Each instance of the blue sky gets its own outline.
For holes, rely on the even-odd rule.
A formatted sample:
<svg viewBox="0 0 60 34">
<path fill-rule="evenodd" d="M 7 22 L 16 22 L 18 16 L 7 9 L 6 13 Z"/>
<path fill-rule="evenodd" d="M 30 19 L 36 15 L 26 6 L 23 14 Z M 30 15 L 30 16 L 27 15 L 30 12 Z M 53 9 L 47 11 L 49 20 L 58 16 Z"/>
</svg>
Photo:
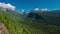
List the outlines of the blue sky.
<svg viewBox="0 0 60 34">
<path fill-rule="evenodd" d="M 31 10 L 35 8 L 40 8 L 40 9 L 44 8 L 48 8 L 49 10 L 56 9 L 60 9 L 60 0 L 0 0 L 0 2 L 9 3 L 15 6 L 17 10 L 23 10 L 21 9 L 26 10 Z"/>
</svg>

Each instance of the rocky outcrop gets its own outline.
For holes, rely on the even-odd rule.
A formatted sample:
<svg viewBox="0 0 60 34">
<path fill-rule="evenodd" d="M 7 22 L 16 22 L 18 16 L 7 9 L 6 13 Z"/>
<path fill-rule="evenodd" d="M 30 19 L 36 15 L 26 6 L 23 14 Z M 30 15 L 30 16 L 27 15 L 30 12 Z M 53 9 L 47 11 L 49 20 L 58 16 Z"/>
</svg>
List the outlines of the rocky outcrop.
<svg viewBox="0 0 60 34">
<path fill-rule="evenodd" d="M 9 34 L 7 29 L 3 23 L 0 23 L 0 34 Z"/>
</svg>

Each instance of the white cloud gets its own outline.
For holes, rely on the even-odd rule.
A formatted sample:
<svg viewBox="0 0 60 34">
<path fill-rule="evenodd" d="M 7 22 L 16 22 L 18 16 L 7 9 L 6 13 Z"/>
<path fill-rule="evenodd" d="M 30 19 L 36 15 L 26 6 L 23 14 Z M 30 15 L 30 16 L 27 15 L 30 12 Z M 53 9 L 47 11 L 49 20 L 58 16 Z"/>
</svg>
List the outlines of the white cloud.
<svg viewBox="0 0 60 34">
<path fill-rule="evenodd" d="M 39 8 L 35 8 L 35 10 L 39 10 Z"/>
<path fill-rule="evenodd" d="M 6 8 L 10 9 L 15 10 L 15 6 L 14 6 L 9 3 L 5 4 L 7 3 L 1 3 L 0 1 L 0 7 Z"/>
<path fill-rule="evenodd" d="M 47 11 L 49 9 L 45 8 L 40 10 L 44 11 Z"/>
</svg>

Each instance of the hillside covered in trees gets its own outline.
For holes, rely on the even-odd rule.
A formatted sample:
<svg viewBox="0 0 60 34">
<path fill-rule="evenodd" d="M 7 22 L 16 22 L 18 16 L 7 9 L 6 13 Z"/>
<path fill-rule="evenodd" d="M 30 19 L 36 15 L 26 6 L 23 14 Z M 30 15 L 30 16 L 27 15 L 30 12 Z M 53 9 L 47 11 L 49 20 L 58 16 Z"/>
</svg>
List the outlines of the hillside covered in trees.
<svg viewBox="0 0 60 34">
<path fill-rule="evenodd" d="M 24 12 L 23 17 L 20 13 L 13 11 L 6 11 L 0 10 L 0 22 L 4 24 L 7 29 L 9 33 L 10 34 L 60 34 L 60 10 L 56 10 L 52 11 L 41 12 L 37 11 L 38 12 L 33 11 L 29 12 L 26 16 Z"/>
</svg>

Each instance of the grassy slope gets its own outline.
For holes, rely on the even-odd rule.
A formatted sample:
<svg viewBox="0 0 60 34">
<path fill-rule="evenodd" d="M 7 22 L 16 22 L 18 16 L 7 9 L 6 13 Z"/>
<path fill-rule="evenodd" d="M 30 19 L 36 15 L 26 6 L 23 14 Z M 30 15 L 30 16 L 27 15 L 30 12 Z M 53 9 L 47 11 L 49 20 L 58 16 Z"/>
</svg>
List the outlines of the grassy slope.
<svg viewBox="0 0 60 34">
<path fill-rule="evenodd" d="M 22 34 L 23 28 L 21 24 L 19 24 L 19 20 L 21 23 L 20 18 L 20 17 L 13 12 L 9 12 L 1 11 L 0 9 L 0 14 L 1 12 L 0 17 L 0 22 L 3 22 L 6 26 L 10 34 Z M 14 14 L 15 14 L 15 15 L 14 16 Z"/>
<path fill-rule="evenodd" d="M 12 12 L 8 12 L 0 10 L 0 14 L 1 12 L 0 17 L 0 22 L 4 23 L 8 30 L 10 34 L 32 34 L 43 33 L 41 30 L 33 28 L 27 25 L 21 23 L 24 23 L 23 19 L 21 19 L 17 13 Z"/>
</svg>

